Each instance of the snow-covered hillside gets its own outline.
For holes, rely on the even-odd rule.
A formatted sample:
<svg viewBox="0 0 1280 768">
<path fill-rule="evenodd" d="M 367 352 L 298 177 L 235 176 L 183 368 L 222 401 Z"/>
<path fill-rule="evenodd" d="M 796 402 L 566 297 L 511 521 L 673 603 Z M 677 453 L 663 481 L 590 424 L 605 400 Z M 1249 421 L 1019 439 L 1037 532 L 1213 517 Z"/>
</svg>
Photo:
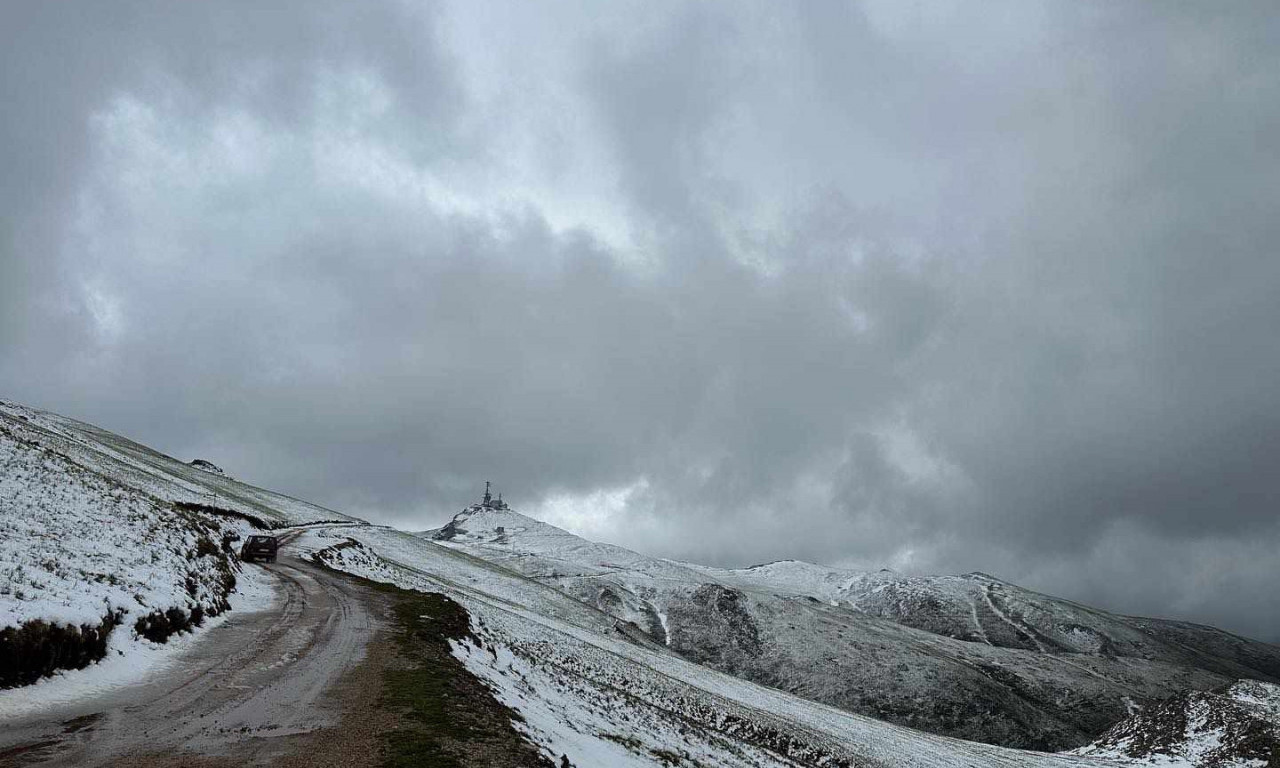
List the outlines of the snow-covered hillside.
<svg viewBox="0 0 1280 768">
<path fill-rule="evenodd" d="M 251 526 L 346 521 L 307 527 L 289 549 L 339 570 L 412 589 L 443 592 L 467 608 L 476 640 L 454 642 L 453 654 L 524 720 L 515 724 L 554 762 L 566 755 L 575 766 L 1043 767 L 1155 765 L 1260 765 L 1274 747 L 1280 649 L 1195 625 L 1116 616 L 1018 588 L 985 575 L 909 577 L 887 571 L 858 572 L 788 561 L 732 571 L 647 557 L 621 547 L 593 543 L 499 505 L 469 507 L 443 529 L 416 535 L 367 524 L 179 462 L 99 429 L 4 403 L 0 407 L 0 674 L 51 633 L 78 643 L 59 666 L 80 666 L 95 643 L 119 650 L 153 647 L 144 637 L 197 621 L 226 607 L 229 590 L 257 569 L 240 571 L 221 545 L 224 532 L 248 533 Z M 1070 755 L 1022 751 L 981 742 L 1085 747 Z M 56 687 L 55 681 L 0 695 L 0 705 Z"/>
<path fill-rule="evenodd" d="M 89 425 L 8 403 L 0 403 L 0 687 L 28 684 L 55 670 L 81 667 L 103 656 L 109 644 L 119 650 L 121 636 L 164 642 L 171 633 L 196 627 L 227 609 L 230 595 L 244 575 L 223 544 L 224 535 L 246 536 L 256 521 L 266 525 L 346 518 L 319 507 L 248 486 L 214 473 L 187 465 Z"/>
<path fill-rule="evenodd" d="M 628 574 L 647 579 L 669 579 L 681 582 L 698 581 L 700 567 L 649 557 L 615 545 L 590 541 L 548 524 L 507 509 L 493 509 L 474 504 L 442 528 L 422 534 L 435 540 L 463 548 L 474 545 L 489 561 L 525 560 L 533 575 L 567 577 L 610 574 Z"/>
<path fill-rule="evenodd" d="M 788 561 L 732 571 L 649 558 L 616 546 L 594 543 L 511 511 L 476 507 L 463 511 L 445 528 L 424 534 L 445 545 L 517 571 L 632 625 L 688 659 L 840 708 L 944 734 L 1015 746 L 1061 749 L 1083 745 L 1138 706 L 1157 702 L 1178 691 L 1218 687 L 1240 677 L 1273 679 L 1280 674 L 1280 649 L 1204 628 L 1190 627 L 1174 638 L 1166 635 L 1173 623 L 1124 618 L 1025 590 L 984 575 L 909 577 L 888 571 L 858 572 Z"/>
<path fill-rule="evenodd" d="M 1119 723 L 1092 744 L 1079 750 L 1077 754 L 1131 761 L 1136 764 L 1192 768 L 1219 768 L 1225 766 L 1280 766 L 1280 686 L 1257 681 L 1243 680 L 1215 692 L 1187 692 L 1177 695 Z"/>
<path fill-rule="evenodd" d="M 134 612 L 200 605 L 215 609 L 224 605 L 229 580 L 234 580 L 226 559 L 217 557 L 222 531 L 217 523 L 186 513 L 75 465 L 62 456 L 25 441 L 0 424 L 0 627 L 15 626 L 34 620 L 67 624 L 95 624 L 123 609 Z"/>
<path fill-rule="evenodd" d="M 20 440 L 57 455 L 84 471 L 107 478 L 116 486 L 136 491 L 163 502 L 182 503 L 197 507 L 213 507 L 224 512 L 238 513 L 268 526 L 293 525 L 322 521 L 352 521 L 356 519 L 311 503 L 242 483 L 228 476 L 180 461 L 100 428 L 51 413 L 0 400 L 0 422 L 10 439 Z"/>
<path fill-rule="evenodd" d="M 377 526 L 310 531 L 297 543 L 333 568 L 408 588 L 446 593 L 469 611 L 479 644 L 456 643 L 453 652 L 505 702 L 525 719 L 517 725 L 554 760 L 565 754 L 575 766 L 852 766 L 911 768 L 1098 766 L 1094 760 L 1011 750 L 938 736 L 856 715 L 769 687 L 761 686 L 691 662 L 609 615 L 512 570 L 426 539 Z M 560 535 L 515 517 L 495 518 L 505 523 L 519 524 L 550 542 Z"/>
</svg>

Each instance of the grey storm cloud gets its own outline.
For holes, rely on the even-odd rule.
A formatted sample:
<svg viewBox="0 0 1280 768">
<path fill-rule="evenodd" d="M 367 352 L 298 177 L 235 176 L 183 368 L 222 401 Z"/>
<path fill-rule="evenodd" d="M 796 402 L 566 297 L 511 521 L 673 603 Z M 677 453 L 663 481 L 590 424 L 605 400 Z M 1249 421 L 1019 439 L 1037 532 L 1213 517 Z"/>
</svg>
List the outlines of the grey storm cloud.
<svg viewBox="0 0 1280 768">
<path fill-rule="evenodd" d="M 0 22 L 0 385 L 4 396 L 97 423 L 182 457 L 207 456 L 242 478 L 408 529 L 437 523 L 495 479 L 517 507 L 591 536 L 666 556 L 737 565 L 785 557 L 927 572 L 979 570 L 1114 610 L 1188 618 L 1280 640 L 1280 471 L 1280 216 L 1280 13 L 1268 3 L 902 3 L 885 1 L 788 6 L 744 3 L 5 3 Z"/>
</svg>

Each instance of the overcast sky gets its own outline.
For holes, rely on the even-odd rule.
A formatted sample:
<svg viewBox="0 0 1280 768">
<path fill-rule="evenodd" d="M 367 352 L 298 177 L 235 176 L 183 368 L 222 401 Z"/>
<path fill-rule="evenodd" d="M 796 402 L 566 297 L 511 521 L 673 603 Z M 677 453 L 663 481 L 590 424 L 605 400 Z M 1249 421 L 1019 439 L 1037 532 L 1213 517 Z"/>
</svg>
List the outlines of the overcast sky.
<svg viewBox="0 0 1280 768">
<path fill-rule="evenodd" d="M 663 556 L 734 566 L 785 558 L 917 572 L 982 572 L 1114 610 L 1193 619 L 1280 641 L 1280 9 L 1272 2 L 663 2 L 0 2 L 0 396 L 90 421 L 184 458 L 206 457 L 243 479 L 407 529 L 438 524 L 494 482 L 517 508 L 588 536 Z"/>
</svg>

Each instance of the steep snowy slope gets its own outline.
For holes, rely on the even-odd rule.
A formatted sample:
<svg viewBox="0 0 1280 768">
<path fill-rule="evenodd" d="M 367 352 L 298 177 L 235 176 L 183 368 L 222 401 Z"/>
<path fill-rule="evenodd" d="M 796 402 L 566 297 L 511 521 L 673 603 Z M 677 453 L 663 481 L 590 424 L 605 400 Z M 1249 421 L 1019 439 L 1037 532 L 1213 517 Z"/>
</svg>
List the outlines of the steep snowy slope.
<svg viewBox="0 0 1280 768">
<path fill-rule="evenodd" d="M 1196 768 L 1218 768 L 1222 766 L 1280 766 L 1280 686 L 1256 681 L 1242 680 L 1224 689 L 1212 692 L 1188 692 L 1177 695 L 1118 724 L 1089 746 L 1078 750 L 1077 754 L 1131 760 L 1139 764 Z"/>
<path fill-rule="evenodd" d="M 1165 623 L 1119 617 L 1031 592 L 980 574 L 952 577 L 907 577 L 887 571 L 864 573 L 789 561 L 739 570 L 723 570 L 644 557 L 615 546 L 592 543 L 512 511 L 472 507 L 442 529 L 426 534 L 446 545 L 509 567 L 627 622 L 690 659 L 739 676 L 845 709 L 940 733 L 1012 746 L 1059 750 L 1086 743 L 1137 706 L 1158 701 L 1180 690 L 1214 688 L 1242 676 L 1271 679 L 1280 673 L 1280 649 L 1214 631 L 1211 644 L 1188 632 L 1176 641 L 1161 638 Z"/>
<path fill-rule="evenodd" d="M 130 489 L 165 502 L 179 502 L 195 506 L 208 506 L 241 514 L 267 525 L 293 525 L 321 521 L 351 521 L 355 519 L 316 505 L 239 482 L 230 477 L 185 463 L 97 427 L 60 416 L 0 400 L 0 425 L 10 438 L 37 446 L 88 472 L 107 478 L 121 488 Z"/>
<path fill-rule="evenodd" d="M 17 438 L 0 424 L 0 628 L 35 620 L 92 625 L 121 609 L 158 608 L 200 603 L 211 608 L 223 602 L 225 591 L 220 582 L 230 577 L 225 560 L 199 553 L 216 554 L 218 533 L 211 524 L 111 482 L 108 478 L 85 471 L 63 458 Z M 184 584 L 190 575 L 194 588 Z"/>
<path fill-rule="evenodd" d="M 50 414 L 0 402 L 0 687 L 30 684 L 57 670 L 80 668 L 102 657 L 110 646 L 118 650 L 139 637 L 162 643 L 173 633 L 193 628 L 228 608 L 230 595 L 243 575 L 223 544 L 224 535 L 247 535 L 255 521 L 271 524 L 345 518 L 325 509 L 248 486 L 209 471 L 189 466 L 99 429 Z M 217 494 L 216 510 L 208 503 Z"/>
<path fill-rule="evenodd" d="M 444 592 L 467 608 L 478 643 L 455 643 L 454 653 L 524 720 L 517 725 L 555 761 L 564 756 L 575 766 L 843 766 L 913 768 L 1099 766 L 1094 760 L 1017 751 L 937 736 L 863 717 L 727 675 L 690 662 L 608 615 L 515 571 L 420 537 L 377 527 L 309 531 L 298 543 L 331 567 L 408 588 Z M 523 526 L 553 545 L 560 535 L 515 516 L 505 516 L 502 527 Z M 457 538 L 473 535 L 455 530 Z"/>
</svg>

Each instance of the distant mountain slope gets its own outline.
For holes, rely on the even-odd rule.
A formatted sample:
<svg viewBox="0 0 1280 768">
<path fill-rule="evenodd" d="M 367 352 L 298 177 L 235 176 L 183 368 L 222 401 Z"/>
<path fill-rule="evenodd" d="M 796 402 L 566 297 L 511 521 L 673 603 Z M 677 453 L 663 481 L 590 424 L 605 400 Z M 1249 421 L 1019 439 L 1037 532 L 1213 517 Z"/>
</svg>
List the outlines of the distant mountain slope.
<svg viewBox="0 0 1280 768">
<path fill-rule="evenodd" d="M 269 525 L 292 525 L 323 521 L 359 521 L 355 518 L 298 499 L 245 484 L 225 475 L 188 464 L 100 428 L 51 413 L 0 400 L 0 427 L 9 438 L 25 441 L 59 456 L 85 470 L 110 479 L 113 483 L 148 495 L 162 501 L 212 507 L 241 514 Z"/>
<path fill-rule="evenodd" d="M 1243 680 L 1214 692 L 1185 692 L 1138 713 L 1110 729 L 1091 745 L 1078 750 L 1077 754 L 1121 760 L 1128 758 L 1149 764 L 1193 768 L 1219 768 L 1223 766 L 1280 766 L 1280 686 L 1256 681 Z"/>
<path fill-rule="evenodd" d="M 511 569 L 517 554 L 501 565 L 466 553 L 465 548 L 376 526 L 310 530 L 297 543 L 330 567 L 408 588 L 443 592 L 466 607 L 477 641 L 454 643 L 454 654 L 522 719 L 516 725 L 558 763 L 562 755 L 579 768 L 602 766 L 759 766 L 830 768 L 1104 768 L 1088 758 L 1033 753 L 946 738 L 846 712 L 773 688 L 764 687 L 688 661 L 625 623 L 546 584 Z M 504 528 L 500 537 L 520 526 L 563 556 L 579 546 L 525 517 L 503 514 L 488 519 Z M 623 554 L 587 544 L 579 555 Z M 463 524 L 451 533 L 456 540 L 474 535 Z M 589 567 L 607 569 L 624 564 L 604 559 Z"/>
<path fill-rule="evenodd" d="M 1280 648 L 1205 628 L 1114 615 L 1022 589 L 984 575 L 909 577 L 891 572 L 858 572 L 788 561 L 732 571 L 650 558 L 613 545 L 594 543 L 511 511 L 475 507 L 463 511 L 446 527 L 424 534 L 446 545 L 511 568 L 627 622 L 690 659 L 739 676 L 845 709 L 948 735 L 1019 747 L 1062 749 L 1083 745 L 1135 708 L 1186 689 L 1208 690 L 1242 677 L 1280 679 Z"/>
<path fill-rule="evenodd" d="M 981 573 L 952 576 L 907 576 L 890 571 L 864 572 L 832 568 L 794 561 L 784 561 L 749 568 L 730 570 L 690 566 L 718 580 L 744 589 L 808 595 L 947 637 L 1046 653 L 1073 653 L 1162 661 L 1201 668 L 1231 678 L 1280 678 L 1280 647 L 1237 636 L 1211 627 L 1184 622 L 1118 615 L 1028 590 Z"/>
</svg>

